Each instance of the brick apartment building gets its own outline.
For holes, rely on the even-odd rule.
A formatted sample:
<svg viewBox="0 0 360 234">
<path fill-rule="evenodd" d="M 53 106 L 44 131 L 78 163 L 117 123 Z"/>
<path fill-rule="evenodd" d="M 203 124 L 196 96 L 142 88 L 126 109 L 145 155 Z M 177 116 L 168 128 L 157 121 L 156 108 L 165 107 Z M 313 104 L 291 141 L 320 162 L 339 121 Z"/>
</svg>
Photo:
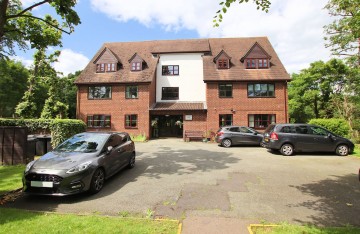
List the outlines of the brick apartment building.
<svg viewBox="0 0 360 234">
<path fill-rule="evenodd" d="M 144 134 L 149 138 L 164 137 L 183 137 L 184 130 L 200 130 L 206 132 L 215 132 L 222 125 L 240 125 L 252 127 L 261 131 L 273 122 L 288 122 L 287 97 L 287 83 L 290 77 L 266 36 L 250 38 L 226 38 L 132 42 L 105 43 L 96 54 L 75 82 L 78 87 L 77 102 L 77 117 L 87 123 L 88 131 L 126 131 L 133 135 Z"/>
</svg>

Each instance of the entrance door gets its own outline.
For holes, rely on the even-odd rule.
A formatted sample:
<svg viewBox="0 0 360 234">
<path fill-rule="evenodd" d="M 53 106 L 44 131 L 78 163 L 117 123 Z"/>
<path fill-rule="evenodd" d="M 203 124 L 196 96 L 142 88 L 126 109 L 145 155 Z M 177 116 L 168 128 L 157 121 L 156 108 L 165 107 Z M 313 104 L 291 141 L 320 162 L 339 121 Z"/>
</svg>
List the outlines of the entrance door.
<svg viewBox="0 0 360 234">
<path fill-rule="evenodd" d="M 183 122 L 182 115 L 163 115 L 159 116 L 153 116 L 153 119 L 158 119 L 158 133 L 159 137 L 182 137 L 183 133 L 183 125 L 182 127 Z"/>
</svg>

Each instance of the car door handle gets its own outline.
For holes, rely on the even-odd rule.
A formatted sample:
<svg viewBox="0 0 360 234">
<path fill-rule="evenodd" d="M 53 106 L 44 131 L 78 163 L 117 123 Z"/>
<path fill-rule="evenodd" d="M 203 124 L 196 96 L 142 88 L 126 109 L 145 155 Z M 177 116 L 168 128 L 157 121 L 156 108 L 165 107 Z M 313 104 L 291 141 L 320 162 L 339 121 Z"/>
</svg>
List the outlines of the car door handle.
<svg viewBox="0 0 360 234">
<path fill-rule="evenodd" d="M 122 149 L 120 149 L 116 152 L 121 153 L 125 151 L 126 150 Z"/>
</svg>

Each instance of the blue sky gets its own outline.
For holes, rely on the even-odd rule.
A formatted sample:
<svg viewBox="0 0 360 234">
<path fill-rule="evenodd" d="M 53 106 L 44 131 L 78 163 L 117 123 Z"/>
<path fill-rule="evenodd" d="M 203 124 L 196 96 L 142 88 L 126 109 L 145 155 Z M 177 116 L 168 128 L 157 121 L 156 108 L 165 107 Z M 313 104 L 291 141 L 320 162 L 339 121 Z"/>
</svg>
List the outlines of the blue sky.
<svg viewBox="0 0 360 234">
<path fill-rule="evenodd" d="M 71 35 L 63 35 L 63 43 L 62 52 L 58 63 L 54 64 L 55 68 L 65 74 L 78 70 L 82 70 L 91 59 L 104 42 L 140 41 L 149 40 L 180 39 L 218 37 L 242 37 L 267 36 L 272 44 L 289 73 L 298 72 L 302 69 L 308 67 L 310 63 L 320 59 L 326 61 L 330 59 L 330 51 L 324 47 L 324 39 L 323 26 L 329 23 L 333 20 L 323 8 L 328 0 L 273 0 L 269 13 L 256 10 L 256 6 L 252 3 L 244 4 L 233 4 L 219 28 L 212 27 L 212 18 L 219 7 L 217 0 L 203 0 L 199 1 L 189 0 L 81 0 L 75 5 L 82 22 Z M 32 50 L 26 53 L 18 52 L 18 59 L 27 65 L 31 64 L 32 56 Z M 42 6 L 34 9 L 33 14 L 41 16 L 49 12 L 49 8 Z M 21 0 L 25 6 L 38 1 L 32 0 Z"/>
</svg>

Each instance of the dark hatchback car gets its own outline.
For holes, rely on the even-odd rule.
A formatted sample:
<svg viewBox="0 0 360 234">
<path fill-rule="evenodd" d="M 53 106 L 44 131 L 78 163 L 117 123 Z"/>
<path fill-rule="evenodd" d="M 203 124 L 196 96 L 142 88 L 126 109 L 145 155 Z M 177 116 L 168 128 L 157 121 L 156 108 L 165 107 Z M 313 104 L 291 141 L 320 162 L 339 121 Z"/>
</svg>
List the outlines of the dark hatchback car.
<svg viewBox="0 0 360 234">
<path fill-rule="evenodd" d="M 270 124 L 264 133 L 263 143 L 266 148 L 274 150 L 279 150 L 282 155 L 289 156 L 296 152 L 334 152 L 338 155 L 342 156 L 346 156 L 354 150 L 354 144 L 349 140 L 333 133 L 319 126 L 306 124 Z"/>
<path fill-rule="evenodd" d="M 217 132 L 215 136 L 215 141 L 220 144 L 224 147 L 230 147 L 233 145 L 241 145 L 239 144 L 248 145 L 261 145 L 262 143 L 263 135 L 251 128 L 243 126 L 225 126 L 220 128 Z"/>
<path fill-rule="evenodd" d="M 68 195 L 88 191 L 91 193 L 97 193 L 102 189 L 106 179 L 118 172 L 125 167 L 132 168 L 135 166 L 135 146 L 129 135 L 123 132 L 116 133 L 112 132 L 85 132 L 73 136 L 58 146 L 52 151 L 48 153 L 36 160 L 29 163 L 26 167 L 23 177 L 23 191 L 27 193 L 49 195 Z"/>
</svg>

